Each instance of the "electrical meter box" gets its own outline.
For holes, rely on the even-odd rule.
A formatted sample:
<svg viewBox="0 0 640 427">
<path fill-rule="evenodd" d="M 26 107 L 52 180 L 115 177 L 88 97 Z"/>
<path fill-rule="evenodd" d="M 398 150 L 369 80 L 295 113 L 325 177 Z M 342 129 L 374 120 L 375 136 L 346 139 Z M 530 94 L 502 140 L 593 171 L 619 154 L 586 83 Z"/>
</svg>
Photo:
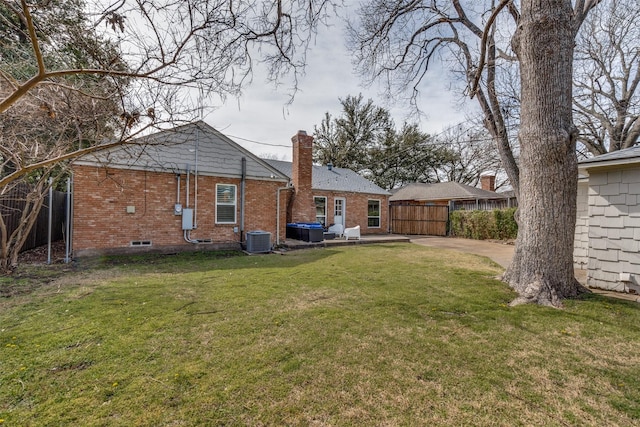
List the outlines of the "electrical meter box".
<svg viewBox="0 0 640 427">
<path fill-rule="evenodd" d="M 182 229 L 185 230 L 193 230 L 193 209 L 189 208 L 183 208 L 182 211 Z"/>
</svg>

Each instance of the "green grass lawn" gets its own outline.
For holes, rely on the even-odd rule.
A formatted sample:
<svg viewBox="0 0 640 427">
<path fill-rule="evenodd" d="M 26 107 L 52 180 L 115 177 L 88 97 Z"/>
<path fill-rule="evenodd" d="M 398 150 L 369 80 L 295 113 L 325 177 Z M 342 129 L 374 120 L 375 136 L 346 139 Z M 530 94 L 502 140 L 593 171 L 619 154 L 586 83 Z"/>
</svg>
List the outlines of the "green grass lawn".
<svg viewBox="0 0 640 427">
<path fill-rule="evenodd" d="M 0 417 L 2 426 L 435 426 L 585 426 L 640 426 L 640 310 L 637 304 L 590 295 L 579 301 L 568 301 L 564 310 L 529 306 L 507 307 L 515 294 L 494 278 L 501 270 L 487 259 L 408 244 L 385 244 L 290 252 L 284 255 L 232 256 L 210 253 L 96 260 L 63 272 L 64 267 L 27 268 L 11 279 L 0 279 L 5 297 L 0 299 Z"/>
</svg>

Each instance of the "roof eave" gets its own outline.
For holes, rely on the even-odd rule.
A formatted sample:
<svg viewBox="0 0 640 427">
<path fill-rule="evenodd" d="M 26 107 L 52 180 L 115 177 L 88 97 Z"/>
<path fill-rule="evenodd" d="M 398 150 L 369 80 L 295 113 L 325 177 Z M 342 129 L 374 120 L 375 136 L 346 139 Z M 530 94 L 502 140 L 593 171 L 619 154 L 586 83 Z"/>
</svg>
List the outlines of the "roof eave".
<svg viewBox="0 0 640 427">
<path fill-rule="evenodd" d="M 580 173 L 587 172 L 592 169 L 612 168 L 624 166 L 631 166 L 640 165 L 640 157 L 635 157 L 631 158 L 621 159 L 598 161 L 588 162 L 578 164 L 578 169 Z"/>
</svg>

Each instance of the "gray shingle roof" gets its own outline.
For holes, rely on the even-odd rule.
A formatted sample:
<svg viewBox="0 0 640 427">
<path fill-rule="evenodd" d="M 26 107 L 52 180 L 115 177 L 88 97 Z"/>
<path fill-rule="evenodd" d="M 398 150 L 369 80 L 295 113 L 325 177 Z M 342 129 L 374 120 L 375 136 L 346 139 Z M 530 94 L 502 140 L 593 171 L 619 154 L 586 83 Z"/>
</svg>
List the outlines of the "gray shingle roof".
<svg viewBox="0 0 640 427">
<path fill-rule="evenodd" d="M 626 149 L 611 152 L 580 161 L 579 164 L 580 167 L 588 168 L 598 166 L 604 166 L 614 164 L 619 164 L 636 163 L 640 162 L 640 144 Z"/>
<path fill-rule="evenodd" d="M 350 169 L 333 167 L 331 171 L 325 166 L 313 165 L 312 174 L 312 189 L 318 190 L 362 193 L 384 195 L 389 195 L 390 193 Z M 266 162 L 286 175 L 290 177 L 292 174 L 292 162 L 267 159 Z"/>
<path fill-rule="evenodd" d="M 198 174 L 238 178 L 241 177 L 241 158 L 246 158 L 247 178 L 272 180 L 288 182 L 288 177 L 207 124 L 200 121 L 172 129 L 163 131 L 135 140 L 134 143 L 125 145 L 84 156 L 73 163 L 81 165 L 102 165 L 117 168 L 166 172 L 183 173 L 188 169 L 195 171 L 197 150 Z"/>
<path fill-rule="evenodd" d="M 486 199 L 496 199 L 505 198 L 505 195 L 490 191 L 455 182 L 444 182 L 431 184 L 423 183 L 411 183 L 394 191 L 389 201 L 415 200 L 425 201 L 432 200 Z"/>
</svg>

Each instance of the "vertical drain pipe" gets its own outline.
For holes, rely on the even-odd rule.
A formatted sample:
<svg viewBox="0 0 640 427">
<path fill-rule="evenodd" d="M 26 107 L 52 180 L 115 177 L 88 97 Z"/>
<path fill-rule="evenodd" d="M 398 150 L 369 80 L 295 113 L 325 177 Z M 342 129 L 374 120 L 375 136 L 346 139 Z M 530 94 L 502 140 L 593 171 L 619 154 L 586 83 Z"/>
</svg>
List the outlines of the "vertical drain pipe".
<svg viewBox="0 0 640 427">
<path fill-rule="evenodd" d="M 285 187 L 283 187 L 277 188 L 276 195 L 277 193 L 277 203 L 276 210 L 277 214 L 276 221 L 276 244 L 280 246 L 280 225 L 281 209 L 280 205 L 281 191 L 284 190 L 291 190 L 292 186 L 290 184 Z"/>
<path fill-rule="evenodd" d="M 176 204 L 179 204 L 180 202 L 180 193 L 181 177 L 180 173 L 178 173 L 176 174 L 177 186 L 177 193 Z"/>
<path fill-rule="evenodd" d="M 67 178 L 67 183 L 66 190 L 67 194 L 66 201 L 66 227 L 67 235 L 65 247 L 65 255 L 64 262 L 69 264 L 70 260 L 71 243 L 72 233 L 72 218 L 73 214 L 72 209 L 72 205 L 71 178 Z"/>
<path fill-rule="evenodd" d="M 193 228 L 197 230 L 197 220 L 198 198 L 198 162 L 199 140 L 199 129 L 197 126 L 196 131 L 195 156 L 195 160 L 194 181 L 195 179 L 194 188 L 194 209 Z"/>
<path fill-rule="evenodd" d="M 53 178 L 49 177 L 49 195 L 48 218 L 48 229 L 47 252 L 47 265 L 51 265 L 52 251 L 52 228 L 53 206 Z"/>
<path fill-rule="evenodd" d="M 241 182 L 240 195 L 241 199 L 240 214 L 240 240 L 242 244 L 244 241 L 244 233 L 245 199 L 246 175 L 246 158 L 242 156 L 241 163 Z"/>
<path fill-rule="evenodd" d="M 190 200 L 190 172 L 190 166 L 188 163 L 186 166 L 186 206 L 184 207 L 189 208 L 190 206 L 189 204 Z"/>
</svg>

